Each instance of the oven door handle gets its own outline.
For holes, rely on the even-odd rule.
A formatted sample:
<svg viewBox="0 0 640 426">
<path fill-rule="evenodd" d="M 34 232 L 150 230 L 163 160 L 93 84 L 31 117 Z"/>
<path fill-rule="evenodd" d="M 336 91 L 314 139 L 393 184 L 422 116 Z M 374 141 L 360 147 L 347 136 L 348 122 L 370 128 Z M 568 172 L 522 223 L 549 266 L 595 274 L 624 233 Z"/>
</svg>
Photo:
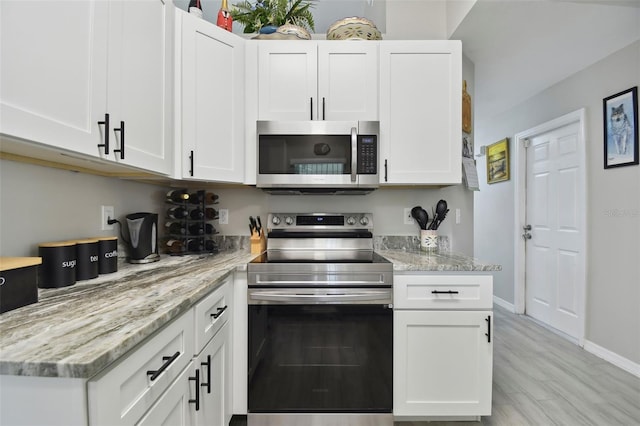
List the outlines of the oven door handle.
<svg viewBox="0 0 640 426">
<path fill-rule="evenodd" d="M 266 302 L 293 303 L 320 303 L 325 302 L 342 303 L 374 301 L 385 301 L 390 304 L 390 291 L 380 290 L 368 290 L 335 292 L 299 292 L 283 291 L 263 290 L 261 291 L 251 291 L 249 294 L 249 302 L 253 301 Z"/>
</svg>

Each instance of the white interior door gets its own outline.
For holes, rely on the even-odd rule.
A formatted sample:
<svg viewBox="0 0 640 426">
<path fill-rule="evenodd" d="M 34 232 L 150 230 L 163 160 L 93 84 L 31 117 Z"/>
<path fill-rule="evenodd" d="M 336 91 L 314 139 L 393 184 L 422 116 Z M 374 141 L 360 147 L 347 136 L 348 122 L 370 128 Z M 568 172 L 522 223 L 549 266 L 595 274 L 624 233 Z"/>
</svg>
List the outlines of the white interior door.
<svg viewBox="0 0 640 426">
<path fill-rule="evenodd" d="M 526 247 L 525 262 L 525 313 L 538 320 L 578 340 L 583 337 L 585 280 L 584 247 L 585 236 L 584 221 L 585 198 L 584 149 L 580 122 L 576 121 L 529 137 L 529 145 L 526 151 L 526 213 L 525 226 L 531 226 L 530 230 L 523 229 Z"/>
</svg>

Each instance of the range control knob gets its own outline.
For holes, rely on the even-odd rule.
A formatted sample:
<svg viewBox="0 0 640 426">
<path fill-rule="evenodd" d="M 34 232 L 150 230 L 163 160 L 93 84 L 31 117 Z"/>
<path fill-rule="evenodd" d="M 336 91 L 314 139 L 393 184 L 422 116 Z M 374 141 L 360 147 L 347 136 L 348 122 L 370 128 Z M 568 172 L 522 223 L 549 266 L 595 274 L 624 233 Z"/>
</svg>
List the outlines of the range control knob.
<svg viewBox="0 0 640 426">
<path fill-rule="evenodd" d="M 275 225 L 279 225 L 281 221 L 281 219 L 277 216 L 273 216 L 272 221 L 273 224 Z"/>
<path fill-rule="evenodd" d="M 290 216 L 286 216 L 285 219 L 285 223 L 288 225 L 292 225 L 294 221 L 292 217 Z"/>
<path fill-rule="evenodd" d="M 355 217 L 351 216 L 350 215 L 347 219 L 347 224 L 349 225 L 353 225 L 357 222 L 356 221 Z"/>
<path fill-rule="evenodd" d="M 369 218 L 368 220 L 367 216 L 363 216 L 360 220 L 360 224 L 364 226 L 367 226 L 369 222 Z"/>
</svg>

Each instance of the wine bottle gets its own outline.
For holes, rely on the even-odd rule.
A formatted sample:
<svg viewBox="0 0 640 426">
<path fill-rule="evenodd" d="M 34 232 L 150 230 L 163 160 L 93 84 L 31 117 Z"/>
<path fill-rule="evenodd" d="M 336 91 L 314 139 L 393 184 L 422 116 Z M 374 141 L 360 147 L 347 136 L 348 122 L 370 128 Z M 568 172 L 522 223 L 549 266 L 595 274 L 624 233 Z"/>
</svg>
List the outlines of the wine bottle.
<svg viewBox="0 0 640 426">
<path fill-rule="evenodd" d="M 202 223 L 193 223 L 188 226 L 188 230 L 190 235 L 202 235 L 205 233 L 205 229 Z"/>
<path fill-rule="evenodd" d="M 169 240 L 164 244 L 168 253 L 180 253 L 184 251 L 184 247 L 182 241 L 173 239 Z"/>
<path fill-rule="evenodd" d="M 195 208 L 189 212 L 189 217 L 194 220 L 199 220 L 204 218 L 205 214 L 202 209 L 198 208 Z"/>
<path fill-rule="evenodd" d="M 232 30 L 232 24 L 233 20 L 228 8 L 228 0 L 222 0 L 222 4 L 217 16 L 217 26 L 231 32 Z"/>
<path fill-rule="evenodd" d="M 213 208 L 205 208 L 204 215 L 204 216 L 207 220 L 211 220 L 218 219 L 219 217 L 219 215 L 218 210 L 217 210 Z"/>
<path fill-rule="evenodd" d="M 217 233 L 215 228 L 212 224 L 206 223 L 204 229 L 204 233 L 208 235 L 212 235 Z"/>
<path fill-rule="evenodd" d="M 219 197 L 217 194 L 209 192 L 205 192 L 204 197 L 205 204 L 213 204 L 218 202 Z"/>
<path fill-rule="evenodd" d="M 212 251 L 217 250 L 217 246 L 215 242 L 212 240 L 205 240 L 204 243 L 204 247 L 206 251 Z"/>
<path fill-rule="evenodd" d="M 192 204 L 202 204 L 204 200 L 204 192 L 200 191 L 189 194 L 189 203 Z"/>
<path fill-rule="evenodd" d="M 180 222 L 167 222 L 165 226 L 166 226 L 167 231 L 171 234 L 178 235 L 182 235 L 186 234 L 186 229 L 182 223 Z"/>
<path fill-rule="evenodd" d="M 189 199 L 189 195 L 186 190 L 182 189 L 178 189 L 180 190 L 173 190 L 168 192 L 167 195 L 167 200 L 173 202 L 177 202 L 181 203 Z"/>
<path fill-rule="evenodd" d="M 187 240 L 187 249 L 190 251 L 197 252 L 202 251 L 204 247 L 203 242 L 201 239 L 195 238 Z"/>
<path fill-rule="evenodd" d="M 173 207 L 167 210 L 167 215 L 169 218 L 178 219 L 183 219 L 188 218 L 189 214 L 188 210 L 182 207 Z"/>
</svg>

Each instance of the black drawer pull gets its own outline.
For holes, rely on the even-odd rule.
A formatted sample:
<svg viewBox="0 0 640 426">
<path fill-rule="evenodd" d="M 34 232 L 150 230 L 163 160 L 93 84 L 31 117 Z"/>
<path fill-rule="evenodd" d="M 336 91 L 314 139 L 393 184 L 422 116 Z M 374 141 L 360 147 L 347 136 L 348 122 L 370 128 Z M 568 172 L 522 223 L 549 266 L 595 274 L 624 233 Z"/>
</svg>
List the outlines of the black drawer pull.
<svg viewBox="0 0 640 426">
<path fill-rule="evenodd" d="M 194 177 L 194 151 L 192 150 L 191 149 L 189 157 L 190 161 L 190 168 L 189 172 L 190 176 Z"/>
<path fill-rule="evenodd" d="M 205 383 L 203 382 L 199 385 L 202 387 L 206 387 L 207 389 L 207 393 L 210 394 L 211 392 L 211 355 L 207 355 L 207 362 L 202 362 L 201 365 L 203 367 L 207 366 L 207 382 Z"/>
<path fill-rule="evenodd" d="M 195 377 L 189 377 L 188 380 L 191 381 L 195 381 L 195 399 L 189 399 L 188 402 L 191 403 L 195 403 L 195 410 L 199 412 L 200 404 L 200 373 L 198 369 L 196 369 L 195 372 Z"/>
<path fill-rule="evenodd" d="M 163 357 L 164 364 L 157 370 L 151 370 L 147 371 L 147 375 L 151 376 L 150 379 L 152 381 L 156 380 L 177 358 L 180 354 L 179 350 L 173 356 L 169 357 Z"/>
<path fill-rule="evenodd" d="M 226 304 L 225 306 L 221 308 L 217 308 L 217 313 L 211 314 L 211 316 L 213 319 L 217 319 L 227 308 L 228 307 Z"/>
<path fill-rule="evenodd" d="M 485 320 L 487 323 L 487 333 L 484 334 L 487 336 L 487 341 L 490 342 L 491 342 L 491 318 L 489 315 Z"/>
<path fill-rule="evenodd" d="M 430 293 L 435 294 L 459 294 L 459 291 L 457 291 L 449 290 L 445 291 L 434 290 Z"/>
</svg>

